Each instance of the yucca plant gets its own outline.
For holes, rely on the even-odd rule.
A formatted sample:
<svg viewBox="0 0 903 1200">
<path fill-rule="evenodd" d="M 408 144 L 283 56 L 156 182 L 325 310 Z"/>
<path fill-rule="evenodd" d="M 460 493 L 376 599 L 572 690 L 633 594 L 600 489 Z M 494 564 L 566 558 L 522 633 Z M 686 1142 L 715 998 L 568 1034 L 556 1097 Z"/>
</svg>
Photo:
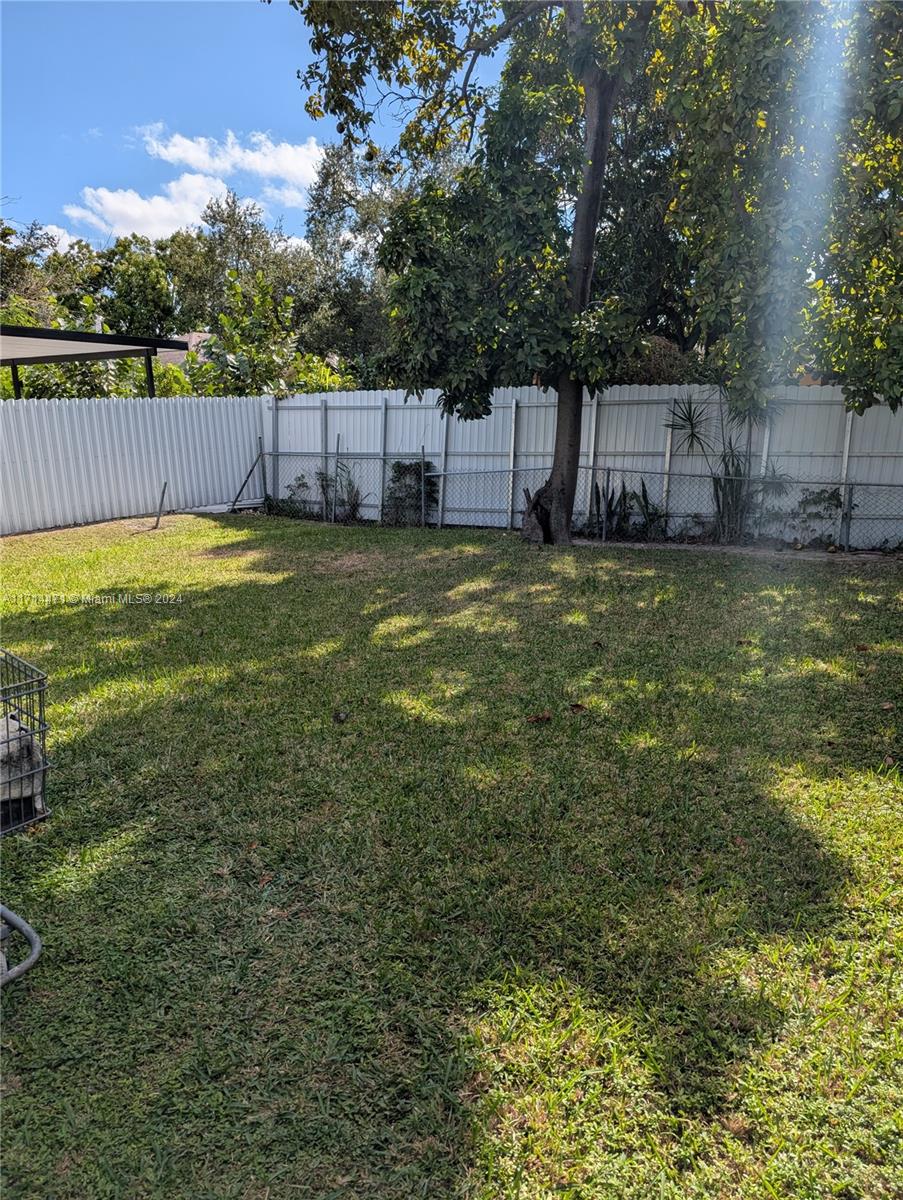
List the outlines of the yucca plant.
<svg viewBox="0 0 903 1200">
<path fill-rule="evenodd" d="M 751 534 L 751 519 L 760 505 L 764 494 L 763 481 L 752 479 L 750 473 L 751 440 L 754 416 L 747 412 L 736 412 L 729 407 L 723 394 L 719 394 L 719 403 L 716 410 L 717 428 L 713 430 L 713 416 L 691 398 L 675 399 L 670 419 L 664 424 L 676 435 L 673 447 L 674 453 L 700 454 L 705 460 L 711 481 L 715 514 L 714 536 L 718 542 L 740 542 Z"/>
<path fill-rule="evenodd" d="M 598 524 L 597 533 L 601 535 L 603 523 L 607 537 L 616 539 L 628 537 L 631 529 L 631 518 L 633 510 L 633 493 L 628 492 L 625 483 L 621 483 L 620 492 L 614 487 L 602 489 L 597 481 L 594 485 L 595 506 Z M 605 515 L 602 522 L 603 510 Z"/>
<path fill-rule="evenodd" d="M 632 492 L 631 497 L 637 508 L 638 523 L 634 528 L 643 540 L 650 540 L 664 536 L 666 525 L 666 515 L 665 510 L 650 499 L 644 479 L 640 478 L 640 492 Z"/>
<path fill-rule="evenodd" d="M 347 463 L 339 462 L 334 474 L 322 470 L 316 471 L 316 481 L 321 496 L 322 508 L 327 520 L 332 519 L 345 522 L 355 522 L 360 520 L 361 509 L 366 499 L 355 479 L 350 467 Z"/>
<path fill-rule="evenodd" d="M 719 457 L 719 469 L 712 474 L 712 483 L 716 522 L 716 539 L 720 542 L 734 542 L 742 540 L 746 534 L 748 519 L 754 507 L 753 489 L 749 478 L 744 469 L 744 459 L 730 441 Z"/>
</svg>

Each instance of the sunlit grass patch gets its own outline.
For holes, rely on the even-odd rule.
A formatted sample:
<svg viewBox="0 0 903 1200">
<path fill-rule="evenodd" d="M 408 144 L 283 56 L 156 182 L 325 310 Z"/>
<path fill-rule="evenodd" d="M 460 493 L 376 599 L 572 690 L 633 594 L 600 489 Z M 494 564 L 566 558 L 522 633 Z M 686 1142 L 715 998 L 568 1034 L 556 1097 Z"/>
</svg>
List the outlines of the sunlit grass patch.
<svg viewBox="0 0 903 1200">
<path fill-rule="evenodd" d="M 374 644 L 391 646 L 397 649 L 409 649 L 429 640 L 432 635 L 423 617 L 400 614 L 386 618 L 378 622 L 374 628 L 371 637 Z"/>
</svg>

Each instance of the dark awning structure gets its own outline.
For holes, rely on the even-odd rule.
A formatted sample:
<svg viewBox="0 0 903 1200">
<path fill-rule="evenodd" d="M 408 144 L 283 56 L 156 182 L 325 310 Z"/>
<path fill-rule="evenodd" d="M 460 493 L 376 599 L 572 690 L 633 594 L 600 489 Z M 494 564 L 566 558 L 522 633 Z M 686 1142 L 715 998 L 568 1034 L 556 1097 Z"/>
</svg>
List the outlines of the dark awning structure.
<svg viewBox="0 0 903 1200">
<path fill-rule="evenodd" d="M 21 395 L 21 384 L 17 367 L 40 364 L 90 361 L 134 357 L 144 357 L 149 397 L 155 395 L 152 360 L 159 350 L 188 350 L 188 342 L 168 339 L 137 337 L 115 334 L 105 334 L 2 324 L 0 328 L 0 366 L 11 367 L 14 393 L 18 399 Z"/>
</svg>

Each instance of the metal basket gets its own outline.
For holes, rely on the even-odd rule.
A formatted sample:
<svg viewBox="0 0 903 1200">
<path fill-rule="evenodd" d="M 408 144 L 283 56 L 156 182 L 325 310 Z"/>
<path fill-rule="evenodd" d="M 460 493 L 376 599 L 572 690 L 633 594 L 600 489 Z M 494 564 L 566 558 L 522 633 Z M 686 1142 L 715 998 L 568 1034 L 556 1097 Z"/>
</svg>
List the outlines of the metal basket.
<svg viewBox="0 0 903 1200">
<path fill-rule="evenodd" d="M 46 773 L 49 765 L 46 753 L 45 697 L 47 676 L 11 652 L 0 648 L 0 699 L 3 705 L 0 720 L 0 836 L 21 829 L 49 815 L 45 794 Z"/>
</svg>

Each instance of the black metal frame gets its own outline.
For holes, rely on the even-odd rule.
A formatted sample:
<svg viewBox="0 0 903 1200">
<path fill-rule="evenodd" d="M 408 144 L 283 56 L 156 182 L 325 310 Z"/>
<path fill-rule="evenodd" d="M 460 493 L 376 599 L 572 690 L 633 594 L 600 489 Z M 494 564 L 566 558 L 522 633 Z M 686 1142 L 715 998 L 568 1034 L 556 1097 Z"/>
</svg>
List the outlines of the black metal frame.
<svg viewBox="0 0 903 1200">
<path fill-rule="evenodd" d="M 0 750 L 4 758 L 0 783 L 0 836 L 22 829 L 47 817 L 50 812 L 46 803 L 46 774 L 49 767 L 46 751 L 45 695 L 47 683 L 47 675 L 7 650 L 0 648 L 0 695 L 3 722 Z"/>
<path fill-rule="evenodd" d="M 151 359 L 161 350 L 188 350 L 188 342 L 169 339 L 125 336 L 12 325 L 0 325 L 0 338 L 9 337 L 31 338 L 44 343 L 66 341 L 85 345 L 86 349 L 77 353 L 55 354 L 37 353 L 33 355 L 0 357 L 0 366 L 10 366 L 15 398 L 21 398 L 21 382 L 18 370 L 20 366 L 139 357 L 144 357 L 148 395 L 154 397 L 155 391 Z M 91 351 L 90 346 L 102 347 Z"/>
</svg>

